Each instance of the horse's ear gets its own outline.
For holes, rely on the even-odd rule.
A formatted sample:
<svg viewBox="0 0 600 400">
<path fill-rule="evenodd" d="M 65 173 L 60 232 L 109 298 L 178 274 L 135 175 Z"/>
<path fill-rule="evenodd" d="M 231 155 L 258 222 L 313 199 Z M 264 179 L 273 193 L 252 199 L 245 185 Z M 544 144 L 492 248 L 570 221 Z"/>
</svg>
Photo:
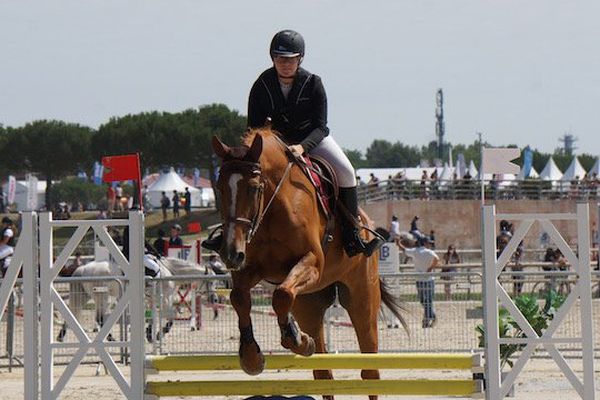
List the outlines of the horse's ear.
<svg viewBox="0 0 600 400">
<path fill-rule="evenodd" d="M 212 146 L 214 151 L 216 155 L 222 159 L 227 155 L 230 153 L 230 147 L 221 142 L 219 138 L 215 135 L 214 135 L 212 139 Z"/>
<path fill-rule="evenodd" d="M 261 135 L 257 134 L 255 136 L 250 148 L 248 151 L 247 156 L 253 161 L 257 163 L 262 152 L 263 144 L 263 140 Z"/>
</svg>

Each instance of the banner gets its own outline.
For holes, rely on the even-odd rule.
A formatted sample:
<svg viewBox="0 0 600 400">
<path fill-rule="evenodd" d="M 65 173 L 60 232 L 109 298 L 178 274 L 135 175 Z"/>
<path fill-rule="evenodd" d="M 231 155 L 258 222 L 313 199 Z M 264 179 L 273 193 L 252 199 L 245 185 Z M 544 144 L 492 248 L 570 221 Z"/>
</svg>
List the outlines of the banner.
<svg viewBox="0 0 600 400">
<path fill-rule="evenodd" d="M 37 187 L 38 189 L 38 178 L 31 174 L 27 174 L 27 197 L 26 210 L 31 211 L 37 210 L 38 204 Z"/>
<path fill-rule="evenodd" d="M 533 161 L 533 153 L 528 145 L 524 150 L 523 157 L 523 179 L 527 179 L 530 175 Z"/>
<path fill-rule="evenodd" d="M 15 202 L 16 190 L 16 179 L 14 176 L 10 175 L 8 178 L 8 192 L 7 205 L 13 204 Z"/>
<path fill-rule="evenodd" d="M 93 176 L 93 180 L 96 185 L 101 185 L 102 183 L 103 167 L 100 163 L 96 161 L 94 164 Z"/>
</svg>

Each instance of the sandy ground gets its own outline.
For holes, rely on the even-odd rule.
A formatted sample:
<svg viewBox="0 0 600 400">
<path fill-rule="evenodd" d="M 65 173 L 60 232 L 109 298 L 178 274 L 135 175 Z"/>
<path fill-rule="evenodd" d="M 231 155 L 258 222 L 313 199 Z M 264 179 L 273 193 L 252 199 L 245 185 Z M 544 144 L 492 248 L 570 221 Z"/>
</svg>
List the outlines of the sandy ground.
<svg viewBox="0 0 600 400">
<path fill-rule="evenodd" d="M 566 379 L 554 364 L 552 360 L 542 359 L 534 359 L 528 364 L 517 382 L 515 399 L 520 400 L 538 399 L 557 400 L 566 400 L 579 398 Z M 105 375 L 95 376 L 97 366 L 91 365 L 84 365 L 79 367 L 74 377 L 66 387 L 60 397 L 65 400 L 94 399 L 104 399 L 108 400 L 125 399 L 110 376 Z M 1 385 L 0 400 L 11 400 L 23 398 L 23 370 L 19 368 L 10 373 L 0 370 L 0 379 Z M 415 371 L 382 372 L 382 378 L 413 378 L 440 379 L 465 378 L 465 373 L 459 373 L 451 371 Z M 196 373 L 176 372 L 149 376 L 150 380 L 198 380 L 225 379 L 222 373 Z M 264 379 L 305 379 L 310 377 L 310 372 L 265 372 L 260 377 Z M 351 371 L 340 371 L 335 374 L 338 379 L 357 377 L 357 372 Z M 258 379 L 239 373 L 227 373 L 227 377 L 233 379 Z M 349 400 L 364 400 L 366 396 L 336 396 L 336 399 Z M 244 397 L 231 396 L 229 397 L 211 397 L 216 400 L 238 400 Z M 381 396 L 381 399 L 406 398 L 411 398 L 415 396 Z M 581 367 L 577 360 L 571 360 L 576 372 L 581 372 Z M 597 364 L 596 370 L 597 386 L 600 386 L 600 368 Z M 423 397 L 419 399 L 450 399 L 454 397 Z M 62 372 L 62 368 L 57 368 L 57 375 Z"/>
</svg>

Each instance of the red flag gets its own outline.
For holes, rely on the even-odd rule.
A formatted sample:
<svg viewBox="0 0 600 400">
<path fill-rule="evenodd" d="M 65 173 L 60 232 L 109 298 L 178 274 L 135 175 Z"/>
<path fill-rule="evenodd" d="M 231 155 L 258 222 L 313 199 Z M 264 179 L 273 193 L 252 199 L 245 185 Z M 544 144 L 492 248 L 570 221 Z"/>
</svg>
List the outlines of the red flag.
<svg viewBox="0 0 600 400">
<path fill-rule="evenodd" d="M 101 161 L 106 170 L 102 178 L 104 182 L 135 180 L 139 181 L 140 175 L 139 154 L 131 154 L 133 155 L 111 156 L 103 157 Z"/>
<path fill-rule="evenodd" d="M 135 154 L 103 157 L 101 162 L 104 167 L 106 172 L 103 174 L 102 181 L 107 182 L 133 180 L 137 182 L 139 203 L 140 203 L 140 207 L 143 211 L 143 201 L 141 191 L 141 175 L 139 153 Z"/>
</svg>

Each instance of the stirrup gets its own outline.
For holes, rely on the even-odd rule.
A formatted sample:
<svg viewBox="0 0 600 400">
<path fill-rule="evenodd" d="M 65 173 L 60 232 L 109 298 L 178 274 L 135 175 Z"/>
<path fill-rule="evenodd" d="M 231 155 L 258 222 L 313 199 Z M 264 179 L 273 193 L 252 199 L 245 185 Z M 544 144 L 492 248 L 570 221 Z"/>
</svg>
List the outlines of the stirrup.
<svg viewBox="0 0 600 400">
<path fill-rule="evenodd" d="M 344 242 L 344 249 L 349 257 L 353 257 L 361 253 L 362 253 L 369 257 L 382 246 L 384 242 L 381 238 L 377 237 L 373 238 L 370 242 L 365 242 L 359 235 L 357 231 L 353 234 L 353 238 L 349 241 Z"/>
</svg>

